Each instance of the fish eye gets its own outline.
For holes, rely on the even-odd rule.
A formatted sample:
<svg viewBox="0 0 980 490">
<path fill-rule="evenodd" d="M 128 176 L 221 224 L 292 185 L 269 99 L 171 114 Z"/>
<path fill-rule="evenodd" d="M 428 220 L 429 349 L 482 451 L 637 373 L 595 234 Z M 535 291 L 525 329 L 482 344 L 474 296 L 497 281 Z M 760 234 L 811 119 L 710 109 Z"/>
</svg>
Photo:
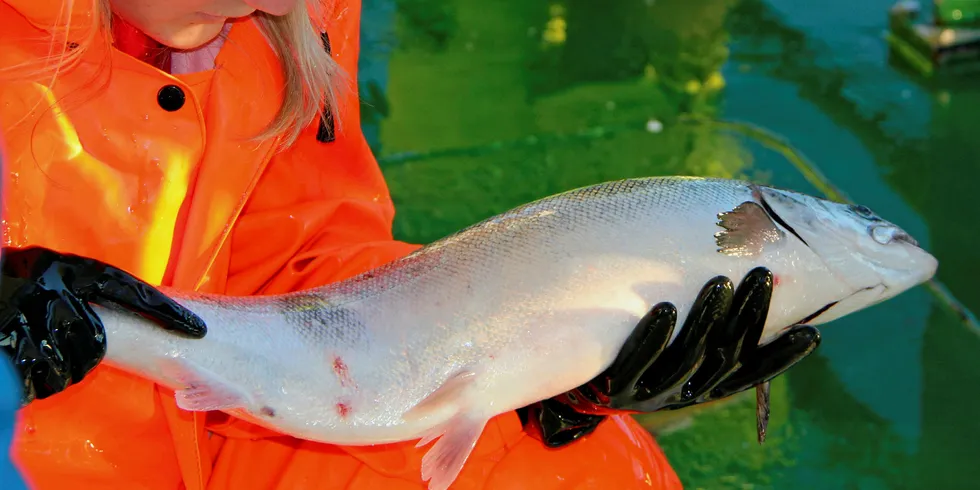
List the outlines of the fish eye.
<svg viewBox="0 0 980 490">
<path fill-rule="evenodd" d="M 885 227 L 879 226 L 875 226 L 871 231 L 871 235 L 874 240 L 878 243 L 884 245 L 891 243 L 895 235 L 895 230 Z"/>
<path fill-rule="evenodd" d="M 854 205 L 850 207 L 851 211 L 859 216 L 867 219 L 874 220 L 877 218 L 872 210 L 866 206 L 862 205 Z"/>
</svg>

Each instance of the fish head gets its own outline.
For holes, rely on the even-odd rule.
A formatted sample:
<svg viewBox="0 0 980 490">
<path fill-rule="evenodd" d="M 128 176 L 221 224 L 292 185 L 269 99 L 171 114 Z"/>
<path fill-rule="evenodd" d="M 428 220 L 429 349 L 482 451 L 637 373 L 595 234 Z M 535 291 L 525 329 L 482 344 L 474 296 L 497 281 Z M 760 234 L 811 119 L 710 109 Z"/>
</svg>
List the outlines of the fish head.
<svg viewBox="0 0 980 490">
<path fill-rule="evenodd" d="M 899 226 L 882 218 L 866 206 L 840 203 L 791 191 L 761 186 L 753 186 L 753 192 L 758 202 L 786 234 L 789 239 L 797 239 L 816 256 L 835 280 L 842 284 L 841 289 L 847 294 L 810 317 L 805 323 L 817 325 L 825 323 L 885 301 L 929 280 L 934 276 L 938 266 L 937 259 L 919 246 L 918 242 Z"/>
</svg>

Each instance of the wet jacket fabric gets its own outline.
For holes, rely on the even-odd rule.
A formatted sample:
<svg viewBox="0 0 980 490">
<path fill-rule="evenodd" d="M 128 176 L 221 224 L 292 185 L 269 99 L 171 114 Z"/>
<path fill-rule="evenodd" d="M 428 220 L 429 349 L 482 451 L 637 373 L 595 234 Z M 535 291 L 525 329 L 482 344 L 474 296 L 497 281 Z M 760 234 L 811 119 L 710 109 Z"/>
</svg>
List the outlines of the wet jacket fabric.
<svg viewBox="0 0 980 490">
<path fill-rule="evenodd" d="M 247 20 L 234 23 L 214 60 L 214 69 L 174 75 L 117 48 L 95 44 L 75 67 L 59 74 L 57 80 L 0 81 L 0 131 L 5 142 L 4 244 L 16 246 L 39 245 L 108 261 L 152 283 L 199 291 L 240 295 L 284 293 L 337 281 L 401 257 L 418 247 L 392 238 L 394 210 L 383 176 L 360 131 L 356 89 L 344 93 L 336 128 L 312 121 L 296 144 L 278 153 L 274 141 L 255 143 L 248 140 L 273 118 L 283 86 L 278 62 L 256 26 Z M 425 449 L 414 449 L 415 441 L 370 447 L 343 447 L 302 441 L 267 431 L 218 413 L 194 413 L 178 410 L 171 391 L 103 364 L 79 384 L 50 399 L 38 401 L 19 412 L 11 456 L 33 489 L 193 490 L 422 489 L 420 461 Z M 612 417 L 589 437 L 561 450 L 550 450 L 522 430 L 516 414 L 509 413 L 492 420 L 453 489 L 488 489 L 681 488 L 676 476 L 653 439 L 628 416 Z M 61 0 L 0 0 L 0 67 L 11 67 L 48 54 Z M 360 1 L 343 1 L 329 9 L 325 23 L 331 52 L 349 76 L 356 74 Z M 89 3 L 76 0 L 65 49 L 85 37 Z"/>
</svg>

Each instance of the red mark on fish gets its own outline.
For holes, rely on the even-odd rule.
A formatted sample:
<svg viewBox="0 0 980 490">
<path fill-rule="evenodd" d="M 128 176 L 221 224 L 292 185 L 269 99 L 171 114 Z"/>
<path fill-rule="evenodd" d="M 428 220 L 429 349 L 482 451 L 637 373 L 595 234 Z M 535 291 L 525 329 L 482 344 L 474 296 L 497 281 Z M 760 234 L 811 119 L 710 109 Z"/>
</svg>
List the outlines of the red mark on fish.
<svg viewBox="0 0 980 490">
<path fill-rule="evenodd" d="M 342 419 L 346 419 L 350 413 L 351 409 L 350 405 L 346 403 L 341 402 L 336 404 L 336 410 L 338 414 Z"/>
<path fill-rule="evenodd" d="M 773 278 L 773 284 L 774 286 L 778 286 L 780 283 L 780 276 L 776 275 L 774 275 Z"/>
<path fill-rule="evenodd" d="M 354 383 L 349 374 L 348 368 L 340 356 L 334 356 L 333 369 L 340 381 L 341 387 L 347 387 L 354 386 Z"/>
</svg>

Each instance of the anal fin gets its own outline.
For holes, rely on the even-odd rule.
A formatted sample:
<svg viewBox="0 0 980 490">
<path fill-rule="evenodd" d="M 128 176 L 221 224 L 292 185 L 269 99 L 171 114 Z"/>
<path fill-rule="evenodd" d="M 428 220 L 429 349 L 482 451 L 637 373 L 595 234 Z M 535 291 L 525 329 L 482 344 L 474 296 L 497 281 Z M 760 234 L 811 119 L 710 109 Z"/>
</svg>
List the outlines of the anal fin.
<svg viewBox="0 0 980 490">
<path fill-rule="evenodd" d="M 447 490 L 456 479 L 473 450 L 487 423 L 489 418 L 468 413 L 460 412 L 428 434 L 418 443 L 417 447 L 421 447 L 438 438 L 434 445 L 426 453 L 422 458 L 421 475 L 423 481 L 429 482 L 427 490 Z"/>
<path fill-rule="evenodd" d="M 250 396 L 233 383 L 229 382 L 211 371 L 204 368 L 191 361 L 184 359 L 171 359 L 163 362 L 162 367 L 170 378 L 175 379 L 185 387 L 175 390 L 175 396 L 178 407 L 184 410 L 193 411 L 216 411 L 240 408 L 248 408 L 253 404 Z"/>
</svg>

